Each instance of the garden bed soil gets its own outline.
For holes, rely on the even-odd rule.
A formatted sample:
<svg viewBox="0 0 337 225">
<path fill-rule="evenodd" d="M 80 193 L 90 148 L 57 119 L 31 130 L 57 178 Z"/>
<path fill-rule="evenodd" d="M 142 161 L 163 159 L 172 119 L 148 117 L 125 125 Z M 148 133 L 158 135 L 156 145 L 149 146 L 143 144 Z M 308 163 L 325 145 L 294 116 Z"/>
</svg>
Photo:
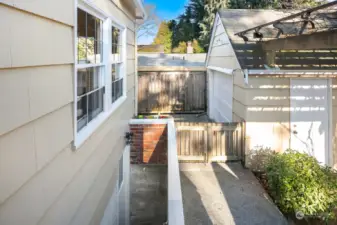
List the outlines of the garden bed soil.
<svg viewBox="0 0 337 225">
<path fill-rule="evenodd" d="M 305 219 L 301 220 L 298 220 L 295 216 L 295 215 L 284 213 L 280 210 L 288 220 L 289 221 L 289 225 L 337 225 L 337 218 L 334 220 L 327 223 L 321 220 L 313 218 L 310 218 L 306 220 Z M 269 195 L 272 200 L 274 201 L 274 199 L 272 197 L 268 188 L 268 182 L 266 174 L 263 172 L 259 172 L 253 171 L 253 173 L 256 177 L 260 183 Z M 337 216 L 337 209 L 335 213 Z"/>
</svg>

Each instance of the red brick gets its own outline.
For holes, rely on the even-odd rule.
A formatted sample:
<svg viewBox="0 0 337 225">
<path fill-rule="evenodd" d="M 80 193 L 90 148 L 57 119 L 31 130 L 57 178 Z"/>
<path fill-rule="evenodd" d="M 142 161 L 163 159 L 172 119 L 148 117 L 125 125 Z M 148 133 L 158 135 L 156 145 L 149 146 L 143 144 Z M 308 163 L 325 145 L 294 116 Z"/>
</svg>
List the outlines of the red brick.
<svg viewBox="0 0 337 225">
<path fill-rule="evenodd" d="M 150 164 L 167 164 L 167 126 L 162 124 L 149 124 L 147 125 L 130 125 L 130 128 L 134 134 L 132 139 L 133 143 L 131 147 L 131 159 L 130 159 L 133 164 L 139 163 Z"/>
</svg>

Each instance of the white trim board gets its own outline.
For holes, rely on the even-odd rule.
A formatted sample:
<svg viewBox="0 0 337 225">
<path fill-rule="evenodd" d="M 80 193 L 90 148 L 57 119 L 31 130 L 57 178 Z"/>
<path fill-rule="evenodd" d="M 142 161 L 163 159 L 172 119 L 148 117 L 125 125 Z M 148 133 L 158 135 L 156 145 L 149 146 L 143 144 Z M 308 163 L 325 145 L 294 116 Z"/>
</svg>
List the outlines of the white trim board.
<svg viewBox="0 0 337 225">
<path fill-rule="evenodd" d="M 215 33 L 217 26 L 218 20 L 219 22 L 220 17 L 218 13 L 216 13 L 216 16 L 213 24 L 212 33 L 211 39 L 208 51 L 206 58 L 206 62 L 205 64 L 207 68 L 208 65 L 210 56 L 212 48 L 210 47 L 214 45 L 213 44 L 215 37 Z M 221 24 L 223 27 L 222 21 Z"/>
<path fill-rule="evenodd" d="M 181 186 L 180 177 L 179 160 L 178 162 L 177 144 L 176 131 L 175 124 L 173 118 L 168 120 L 168 151 L 167 155 L 168 167 L 168 189 L 167 194 L 168 202 L 167 213 L 168 225 L 185 225 L 185 220 L 184 216 L 183 203 Z"/>
<path fill-rule="evenodd" d="M 145 9 L 144 4 L 143 6 L 143 1 L 141 0 L 134 0 L 135 3 L 138 7 L 139 5 L 139 7 L 143 13 L 144 17 L 143 16 L 144 21 L 148 16 L 148 14 L 146 10 Z"/>
<path fill-rule="evenodd" d="M 233 75 L 233 71 L 235 70 L 231 69 L 230 69 L 218 67 L 212 66 L 208 66 L 207 69 L 208 69 L 219 72 L 224 73 L 229 75 Z"/>
<path fill-rule="evenodd" d="M 249 75 L 283 75 L 281 74 L 288 75 L 337 75 L 337 71 L 335 70 L 265 70 L 251 69 L 247 71 Z"/>
</svg>

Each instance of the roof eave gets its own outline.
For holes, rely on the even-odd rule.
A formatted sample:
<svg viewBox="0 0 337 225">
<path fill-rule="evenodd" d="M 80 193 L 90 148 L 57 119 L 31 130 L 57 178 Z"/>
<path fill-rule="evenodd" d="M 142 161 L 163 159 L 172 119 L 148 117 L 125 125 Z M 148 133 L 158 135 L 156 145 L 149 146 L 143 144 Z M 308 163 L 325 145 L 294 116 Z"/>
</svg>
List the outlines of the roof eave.
<svg viewBox="0 0 337 225">
<path fill-rule="evenodd" d="M 135 5 L 136 3 L 137 9 L 138 7 L 141 11 L 143 15 L 139 17 L 136 18 L 138 19 L 143 19 L 143 20 L 147 19 L 148 15 L 146 11 L 142 0 L 134 0 Z"/>
</svg>

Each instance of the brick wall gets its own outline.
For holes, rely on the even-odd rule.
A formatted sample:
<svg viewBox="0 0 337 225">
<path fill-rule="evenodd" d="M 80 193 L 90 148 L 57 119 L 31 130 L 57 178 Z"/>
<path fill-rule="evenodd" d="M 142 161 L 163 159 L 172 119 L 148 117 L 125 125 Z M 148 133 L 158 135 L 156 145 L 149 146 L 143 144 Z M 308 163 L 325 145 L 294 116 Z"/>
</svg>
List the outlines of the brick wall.
<svg viewBox="0 0 337 225">
<path fill-rule="evenodd" d="M 131 124 L 130 127 L 131 132 L 134 134 L 132 139 L 131 150 L 131 164 L 167 164 L 167 144 L 168 146 L 167 139 L 167 124 L 147 124 L 141 125 Z"/>
</svg>

